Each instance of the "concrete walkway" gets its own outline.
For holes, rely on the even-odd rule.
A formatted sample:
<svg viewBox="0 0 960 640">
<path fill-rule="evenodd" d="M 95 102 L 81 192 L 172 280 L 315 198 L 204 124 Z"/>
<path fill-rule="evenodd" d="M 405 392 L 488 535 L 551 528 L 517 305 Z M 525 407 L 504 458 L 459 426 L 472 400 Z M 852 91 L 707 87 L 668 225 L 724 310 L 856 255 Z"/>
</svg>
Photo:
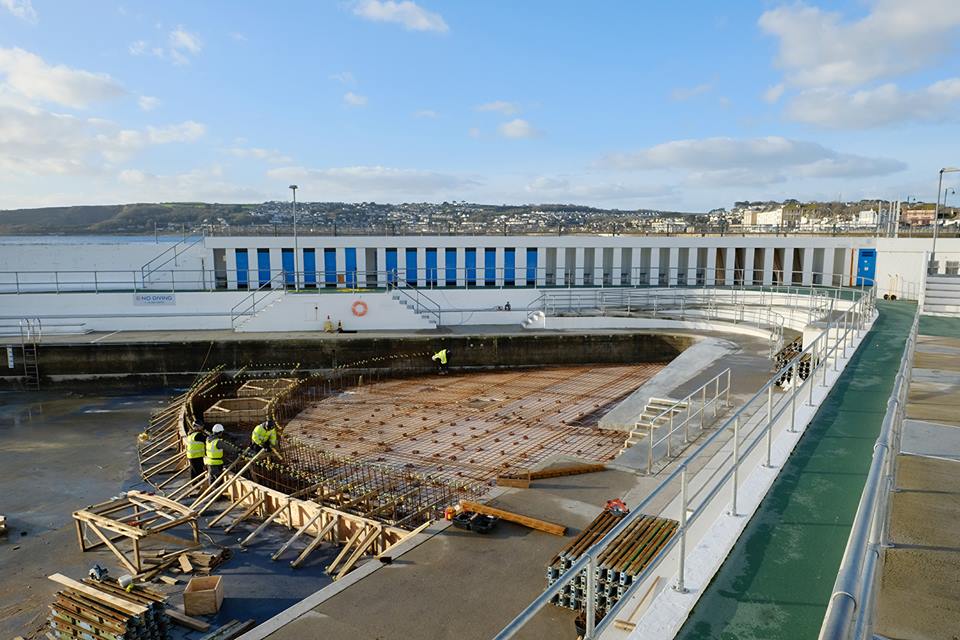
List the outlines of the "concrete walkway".
<svg viewBox="0 0 960 640">
<path fill-rule="evenodd" d="M 915 309 L 911 303 L 878 303 L 880 317 L 824 403 L 736 545 L 677 637 L 689 640 L 788 640 L 817 637 L 870 463 L 873 445 L 877 436 Z"/>
</svg>

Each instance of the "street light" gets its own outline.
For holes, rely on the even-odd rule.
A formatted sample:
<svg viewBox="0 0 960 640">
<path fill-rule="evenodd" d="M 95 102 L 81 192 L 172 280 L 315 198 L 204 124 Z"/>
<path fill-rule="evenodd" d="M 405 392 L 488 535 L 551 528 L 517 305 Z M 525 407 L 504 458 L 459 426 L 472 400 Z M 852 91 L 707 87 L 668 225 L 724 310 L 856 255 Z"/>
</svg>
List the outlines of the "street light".
<svg viewBox="0 0 960 640">
<path fill-rule="evenodd" d="M 297 225 L 296 202 L 296 191 L 298 186 L 294 184 L 289 186 L 293 194 L 293 223 L 294 245 L 294 253 L 295 267 L 294 272 L 295 290 L 299 290 L 299 255 L 298 240 Z"/>
<path fill-rule="evenodd" d="M 938 237 L 939 219 L 940 197 L 941 199 L 943 174 L 953 172 L 960 172 L 960 168 L 954 167 L 946 167 L 940 169 L 939 176 L 937 198 L 935 209 L 933 237 L 930 259 L 928 265 L 928 273 L 935 273 L 933 269 L 935 261 L 936 242 Z"/>
</svg>

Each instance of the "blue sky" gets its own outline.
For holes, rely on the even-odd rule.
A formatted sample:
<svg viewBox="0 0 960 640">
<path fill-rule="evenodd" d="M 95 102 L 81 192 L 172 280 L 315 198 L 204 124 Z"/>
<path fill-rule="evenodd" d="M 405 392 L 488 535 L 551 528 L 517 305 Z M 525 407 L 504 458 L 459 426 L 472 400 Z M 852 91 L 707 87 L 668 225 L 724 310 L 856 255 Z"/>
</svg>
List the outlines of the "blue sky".
<svg viewBox="0 0 960 640">
<path fill-rule="evenodd" d="M 367 0 L 332 2 L 49 2 L 45 0 L 0 0 L 0 208 L 168 200 L 240 202 L 287 198 L 289 183 L 299 183 L 301 199 L 393 202 L 463 200 L 493 203 L 572 202 L 607 207 L 704 210 L 740 199 L 934 198 L 938 168 L 959 163 L 960 74 L 955 41 L 960 33 L 960 2 L 953 0 L 885 0 L 807 3 L 689 1 L 685 3 L 525 1 L 462 2 Z"/>
</svg>

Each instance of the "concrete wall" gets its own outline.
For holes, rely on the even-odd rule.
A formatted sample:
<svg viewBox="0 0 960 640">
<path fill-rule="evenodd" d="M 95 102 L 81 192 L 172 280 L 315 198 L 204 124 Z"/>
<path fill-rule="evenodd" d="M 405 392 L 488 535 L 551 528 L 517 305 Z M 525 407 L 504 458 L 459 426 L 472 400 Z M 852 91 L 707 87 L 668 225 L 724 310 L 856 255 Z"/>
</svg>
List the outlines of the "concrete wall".
<svg viewBox="0 0 960 640">
<path fill-rule="evenodd" d="M 619 333 L 607 335 L 518 334 L 505 336 L 369 337 L 350 335 L 325 336 L 317 339 L 283 340 L 257 339 L 205 342 L 161 342 L 46 344 L 38 349 L 40 373 L 45 377 L 58 380 L 96 376 L 113 376 L 164 384 L 186 381 L 201 371 L 222 364 L 232 369 L 244 366 L 258 367 L 297 366 L 301 369 L 321 369 L 347 365 L 357 369 L 376 368 L 416 371 L 430 370 L 433 366 L 429 355 L 442 348 L 449 349 L 451 367 L 515 367 L 563 364 L 669 362 L 691 344 L 694 338 L 683 335 L 632 333 Z M 0 379 L 22 376 L 19 349 L 16 349 L 15 369 L 0 368 Z"/>
</svg>

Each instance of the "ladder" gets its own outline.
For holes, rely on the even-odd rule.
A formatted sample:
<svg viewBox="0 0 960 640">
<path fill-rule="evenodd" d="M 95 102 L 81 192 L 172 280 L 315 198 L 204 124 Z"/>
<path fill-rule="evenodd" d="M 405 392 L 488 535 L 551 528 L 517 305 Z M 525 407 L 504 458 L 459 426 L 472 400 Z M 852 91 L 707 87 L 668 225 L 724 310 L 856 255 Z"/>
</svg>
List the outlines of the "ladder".
<svg viewBox="0 0 960 640">
<path fill-rule="evenodd" d="M 39 318 L 28 318 L 20 321 L 21 346 L 24 371 L 24 386 L 29 389 L 40 390 L 40 378 L 38 362 L 38 346 L 42 336 L 42 326 Z"/>
</svg>

